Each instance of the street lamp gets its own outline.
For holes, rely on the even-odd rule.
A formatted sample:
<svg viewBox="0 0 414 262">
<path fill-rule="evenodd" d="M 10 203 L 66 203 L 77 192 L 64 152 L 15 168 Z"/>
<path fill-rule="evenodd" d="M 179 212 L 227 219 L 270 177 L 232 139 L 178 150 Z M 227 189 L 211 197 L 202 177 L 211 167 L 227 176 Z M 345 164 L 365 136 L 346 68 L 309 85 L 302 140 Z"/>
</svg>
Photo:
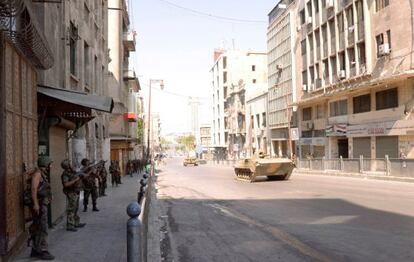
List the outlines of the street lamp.
<svg viewBox="0 0 414 262">
<path fill-rule="evenodd" d="M 151 123 L 151 96 L 152 84 L 159 84 L 162 91 L 164 88 L 164 81 L 160 79 L 150 79 L 149 82 L 149 94 L 148 111 L 148 115 L 147 140 L 147 159 L 148 159 L 150 151 L 150 147 Z"/>
</svg>

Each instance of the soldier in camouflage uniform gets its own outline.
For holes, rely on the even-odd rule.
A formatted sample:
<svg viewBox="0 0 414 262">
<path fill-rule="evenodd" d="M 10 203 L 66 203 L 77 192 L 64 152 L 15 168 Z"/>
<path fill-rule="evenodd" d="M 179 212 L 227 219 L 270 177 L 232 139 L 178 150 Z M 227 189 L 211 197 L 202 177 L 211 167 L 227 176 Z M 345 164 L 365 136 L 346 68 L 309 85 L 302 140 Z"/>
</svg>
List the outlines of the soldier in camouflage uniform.
<svg viewBox="0 0 414 262">
<path fill-rule="evenodd" d="M 109 166 L 109 171 L 111 175 L 111 180 L 112 186 L 116 185 L 117 187 L 120 181 L 120 174 L 119 165 L 118 165 L 116 160 L 112 160 L 111 163 L 110 168 Z"/>
<path fill-rule="evenodd" d="M 89 160 L 85 158 L 81 162 L 82 166 L 81 170 L 86 174 L 82 179 L 84 194 L 83 204 L 84 206 L 83 212 L 87 211 L 88 202 L 89 200 L 89 196 L 91 196 L 92 200 L 93 207 L 92 211 L 99 211 L 99 209 L 97 209 L 97 201 L 98 195 L 96 183 L 97 173 L 96 175 L 96 170 L 89 168 L 90 162 Z"/>
<path fill-rule="evenodd" d="M 79 197 L 81 186 L 81 179 L 72 168 L 68 159 L 66 159 L 61 162 L 61 166 L 64 171 L 61 176 L 62 183 L 63 187 L 63 191 L 66 196 L 66 200 L 67 226 L 67 231 L 77 232 L 77 228 L 85 227 L 86 223 L 80 223 L 80 219 L 78 215 L 79 201 Z"/>
<path fill-rule="evenodd" d="M 105 191 L 105 190 L 107 187 L 107 172 L 105 166 L 105 161 L 101 160 L 103 161 L 100 161 L 100 166 L 98 171 L 99 171 L 98 177 L 99 181 L 99 196 L 106 196 Z"/>
<path fill-rule="evenodd" d="M 55 257 L 48 252 L 48 244 L 47 240 L 48 232 L 48 220 L 47 216 L 48 210 L 48 205 L 50 204 L 52 197 L 50 185 L 47 177 L 52 161 L 46 156 L 41 156 L 38 160 L 38 169 L 30 175 L 31 192 L 32 200 L 32 204 L 30 207 L 33 222 L 29 229 L 31 235 L 29 240 L 32 244 L 32 248 L 30 256 L 43 260 L 53 260 Z"/>
</svg>

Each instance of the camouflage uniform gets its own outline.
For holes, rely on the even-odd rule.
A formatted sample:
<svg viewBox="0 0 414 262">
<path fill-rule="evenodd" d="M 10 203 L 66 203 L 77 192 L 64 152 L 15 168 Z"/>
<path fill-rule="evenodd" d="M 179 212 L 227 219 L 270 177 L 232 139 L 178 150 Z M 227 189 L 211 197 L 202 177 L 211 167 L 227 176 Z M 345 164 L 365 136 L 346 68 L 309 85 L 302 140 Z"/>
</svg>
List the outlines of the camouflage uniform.
<svg viewBox="0 0 414 262">
<path fill-rule="evenodd" d="M 29 229 L 30 237 L 29 242 L 33 243 L 31 244 L 32 248 L 31 257 L 36 257 L 47 260 L 54 259 L 54 256 L 48 252 L 48 244 L 47 240 L 48 234 L 48 206 L 51 202 L 52 197 L 51 188 L 47 176 L 47 170 L 52 162 L 48 157 L 40 157 L 38 161 L 38 166 L 44 168 L 35 172 L 41 172 L 41 176 L 39 181 L 37 198 L 39 206 L 39 213 L 34 212 L 33 205 L 31 208 L 32 219 L 32 223 Z"/>
<path fill-rule="evenodd" d="M 79 202 L 80 186 L 80 181 L 76 183 L 69 187 L 65 187 L 64 184 L 72 181 L 77 178 L 75 171 L 70 168 L 65 168 L 64 172 L 62 173 L 61 178 L 63 186 L 63 191 L 66 196 L 66 201 L 67 225 L 67 229 L 71 229 L 85 225 L 80 223 L 80 219 L 78 215 Z"/>
<path fill-rule="evenodd" d="M 93 208 L 92 211 L 99 211 L 97 208 L 97 203 L 98 193 L 95 178 L 96 180 L 96 173 L 91 173 L 91 174 L 82 178 L 83 187 L 84 193 L 84 197 L 83 201 L 84 209 L 83 211 L 86 213 L 89 200 L 90 195 L 92 199 Z M 85 164 L 83 168 L 86 168 Z"/>
<path fill-rule="evenodd" d="M 99 196 L 106 196 L 105 191 L 105 190 L 107 187 L 107 172 L 104 164 L 103 162 L 101 169 L 99 173 Z"/>
</svg>

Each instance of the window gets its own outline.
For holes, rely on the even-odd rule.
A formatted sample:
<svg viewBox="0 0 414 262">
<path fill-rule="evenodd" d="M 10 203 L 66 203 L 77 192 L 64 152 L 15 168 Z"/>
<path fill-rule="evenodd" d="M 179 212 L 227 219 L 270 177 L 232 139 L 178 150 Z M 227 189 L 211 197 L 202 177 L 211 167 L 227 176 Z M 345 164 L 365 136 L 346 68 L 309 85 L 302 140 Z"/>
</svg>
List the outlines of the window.
<svg viewBox="0 0 414 262">
<path fill-rule="evenodd" d="M 322 6 L 322 8 L 325 8 L 326 6 L 326 0 L 321 0 Z"/>
<path fill-rule="evenodd" d="M 365 66 L 366 60 L 365 47 L 365 43 L 363 42 L 358 44 L 358 59 L 360 66 L 361 68 L 361 66 Z"/>
<path fill-rule="evenodd" d="M 318 0 L 315 0 L 314 3 L 314 7 L 316 15 L 319 11 L 319 5 Z"/>
<path fill-rule="evenodd" d="M 262 126 L 265 127 L 266 127 L 266 113 L 264 113 L 266 112 L 262 113 Z"/>
<path fill-rule="evenodd" d="M 256 66 L 254 65 L 252 65 L 252 71 L 256 71 Z"/>
<path fill-rule="evenodd" d="M 102 131 L 103 137 L 105 140 L 106 136 L 106 133 L 105 126 L 103 126 Z"/>
<path fill-rule="evenodd" d="M 345 70 L 345 52 L 342 52 L 338 54 L 339 62 L 340 70 Z"/>
<path fill-rule="evenodd" d="M 226 69 L 227 65 L 227 57 L 223 57 L 223 69 Z"/>
<path fill-rule="evenodd" d="M 254 117 L 252 114 L 250 117 L 251 128 L 254 128 Z"/>
<path fill-rule="evenodd" d="M 398 92 L 397 88 L 393 88 L 388 90 L 382 91 L 376 93 L 376 110 L 380 110 L 385 109 L 398 107 Z"/>
<path fill-rule="evenodd" d="M 325 118 L 325 106 L 323 105 L 317 105 L 316 108 L 316 113 L 317 115 L 316 114 L 317 119 Z"/>
<path fill-rule="evenodd" d="M 90 54 L 89 56 L 90 50 L 89 46 L 85 41 L 84 46 L 84 75 L 85 85 L 89 87 L 91 86 L 90 77 L 91 72 L 90 67 Z"/>
<path fill-rule="evenodd" d="M 301 41 L 301 54 L 302 56 L 306 55 L 306 40 L 302 40 L 304 41 Z"/>
<path fill-rule="evenodd" d="M 389 0 L 378 0 L 374 1 L 376 2 L 376 12 L 377 12 L 389 5 Z"/>
<path fill-rule="evenodd" d="M 389 30 L 385 33 L 387 33 L 387 38 L 390 50 L 391 48 L 391 31 Z"/>
<path fill-rule="evenodd" d="M 223 82 L 226 83 L 227 81 L 227 72 L 224 72 L 223 75 Z"/>
<path fill-rule="evenodd" d="M 312 131 L 310 130 L 308 131 L 302 131 L 302 137 L 307 138 L 312 137 Z"/>
<path fill-rule="evenodd" d="M 71 21 L 70 26 L 70 37 L 69 41 L 70 57 L 70 72 L 72 75 L 76 75 L 76 45 L 78 38 L 78 34 L 77 29 Z"/>
<path fill-rule="evenodd" d="M 99 124 L 95 123 L 95 138 L 98 139 L 99 139 L 99 132 L 98 125 Z"/>
<path fill-rule="evenodd" d="M 306 108 L 303 108 L 302 113 L 303 119 L 301 120 L 306 121 L 312 120 L 312 108 L 310 107 Z"/>
<path fill-rule="evenodd" d="M 359 96 L 353 98 L 353 113 L 355 114 L 359 113 L 368 112 L 371 110 L 371 98 L 370 94 L 368 94 Z"/>
<path fill-rule="evenodd" d="M 305 70 L 306 71 L 302 71 L 302 83 L 303 85 L 307 85 L 307 71 Z"/>
<path fill-rule="evenodd" d="M 384 38 L 382 33 L 376 36 L 377 54 L 377 57 L 380 57 L 380 51 L 379 53 L 380 47 L 381 46 L 384 44 Z"/>
<path fill-rule="evenodd" d="M 300 22 L 301 25 L 305 23 L 305 10 L 303 9 L 299 12 Z"/>
<path fill-rule="evenodd" d="M 255 83 L 257 82 L 256 79 L 253 79 L 252 82 Z"/>
<path fill-rule="evenodd" d="M 347 100 L 341 100 L 339 101 L 331 102 L 330 105 L 330 117 L 340 116 L 342 115 L 346 115 L 347 113 Z"/>
</svg>

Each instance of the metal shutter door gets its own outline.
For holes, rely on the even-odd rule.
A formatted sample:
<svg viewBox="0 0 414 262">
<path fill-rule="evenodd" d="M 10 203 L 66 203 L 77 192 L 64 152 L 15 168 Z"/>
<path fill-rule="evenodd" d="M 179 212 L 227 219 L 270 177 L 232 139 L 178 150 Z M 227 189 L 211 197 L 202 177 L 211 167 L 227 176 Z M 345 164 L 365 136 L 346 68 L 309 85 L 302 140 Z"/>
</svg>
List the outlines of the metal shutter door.
<svg viewBox="0 0 414 262">
<path fill-rule="evenodd" d="M 387 136 L 385 137 L 376 137 L 376 158 L 385 158 L 385 155 L 387 155 L 391 158 L 398 158 L 398 136 Z"/>
<path fill-rule="evenodd" d="M 362 137 L 360 138 L 354 138 L 353 141 L 353 158 L 359 158 L 361 154 L 364 158 L 371 158 L 370 141 L 370 137 Z"/>
</svg>

